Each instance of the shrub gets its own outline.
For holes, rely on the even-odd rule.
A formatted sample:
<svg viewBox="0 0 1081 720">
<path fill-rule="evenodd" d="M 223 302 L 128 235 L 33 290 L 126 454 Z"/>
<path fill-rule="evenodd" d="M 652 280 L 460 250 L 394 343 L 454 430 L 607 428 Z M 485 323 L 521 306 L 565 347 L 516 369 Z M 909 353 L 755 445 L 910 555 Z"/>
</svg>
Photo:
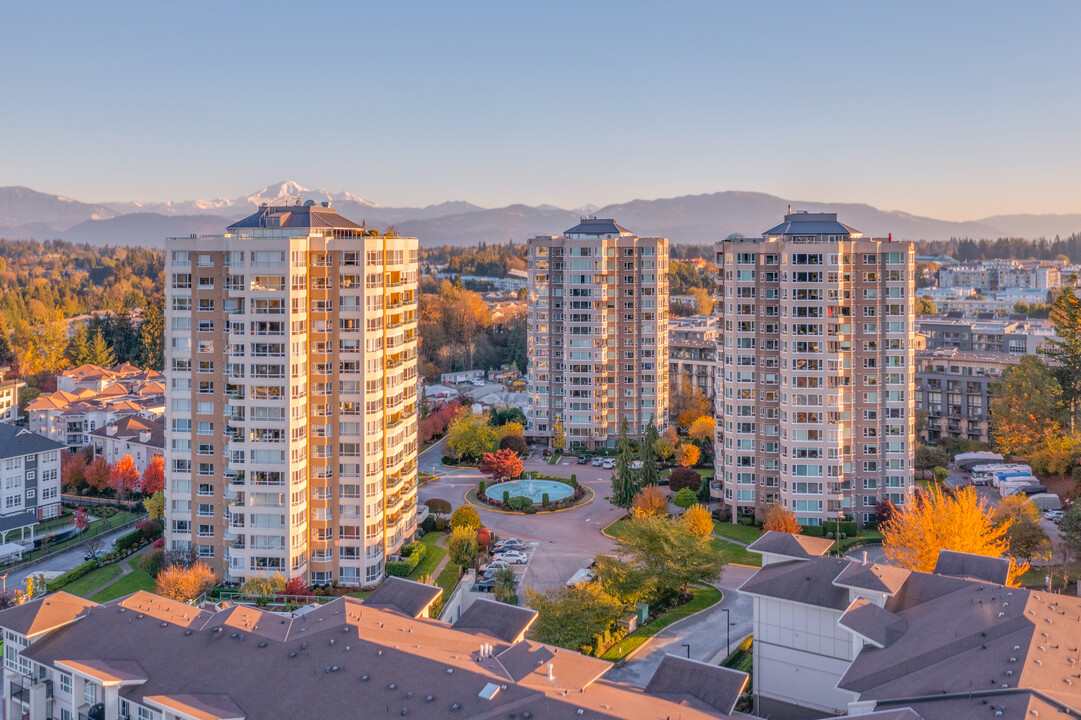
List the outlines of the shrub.
<svg viewBox="0 0 1081 720">
<path fill-rule="evenodd" d="M 47 582 L 46 587 L 47 592 L 54 592 L 94 570 L 98 567 L 98 562 L 94 560 L 90 560 L 78 566 Z"/>
<path fill-rule="evenodd" d="M 164 550 L 156 549 L 142 556 L 139 561 L 139 567 L 145 572 L 152 577 L 156 577 L 162 568 L 164 556 Z"/>
<path fill-rule="evenodd" d="M 815 537 L 823 537 L 825 534 L 825 530 L 823 526 L 806 525 L 808 526 L 802 526 L 802 534 Z"/>
<path fill-rule="evenodd" d="M 510 498 L 505 502 L 509 507 L 515 510 L 521 511 L 532 506 L 532 501 L 530 498 L 523 496 L 515 496 Z"/>
<path fill-rule="evenodd" d="M 444 455 L 441 460 L 442 464 L 449 466 L 456 466 L 460 464 L 461 460 L 458 458 Z"/>
<path fill-rule="evenodd" d="M 476 510 L 466 504 L 456 509 L 450 519 L 450 526 L 453 528 L 466 527 L 470 527 L 475 530 L 481 526 L 480 517 Z"/>
<path fill-rule="evenodd" d="M 686 509 L 698 503 L 697 502 L 697 496 L 695 492 L 688 488 L 685 488 L 677 492 L 672 502 L 678 507 Z"/>
<path fill-rule="evenodd" d="M 577 479 L 576 474 L 572 473 L 572 475 L 570 479 L 570 484 L 573 486 L 577 485 Z"/>
<path fill-rule="evenodd" d="M 499 449 L 509 449 L 521 456 L 525 456 L 528 452 L 528 446 L 522 435 L 507 435 L 500 439 Z"/>
<path fill-rule="evenodd" d="M 421 527 L 425 533 L 434 531 L 436 528 L 436 517 L 430 514 L 423 520 Z"/>
<path fill-rule="evenodd" d="M 440 517 L 435 519 L 434 524 L 434 530 L 438 532 L 446 532 L 449 525 L 449 522 L 447 518 Z"/>
<path fill-rule="evenodd" d="M 416 553 L 418 556 L 418 562 L 420 557 L 423 557 L 426 547 L 422 542 L 414 541 L 403 546 L 400 554 L 404 557 L 411 557 Z"/>
<path fill-rule="evenodd" d="M 542 493 L 542 500 L 541 505 L 546 508 L 550 505 L 549 493 Z"/>
<path fill-rule="evenodd" d="M 509 495 L 509 491 L 504 490 L 503 493 L 502 501 L 504 505 L 508 505 L 510 497 Z"/>
<path fill-rule="evenodd" d="M 433 515 L 443 515 L 450 514 L 452 510 L 451 502 L 438 498 L 433 498 L 425 501 L 425 505 Z"/>
<path fill-rule="evenodd" d="M 486 481 L 481 480 L 479 483 L 478 490 L 478 494 L 481 495 L 485 494 L 486 486 Z"/>
<path fill-rule="evenodd" d="M 142 530 L 136 529 L 116 539 L 116 548 L 119 550 L 125 550 L 137 545 L 143 537 Z"/>
<path fill-rule="evenodd" d="M 389 576 L 393 576 L 404 577 L 409 575 L 413 568 L 409 566 L 409 563 L 402 561 L 391 561 L 386 563 L 385 567 L 386 575 Z"/>
<path fill-rule="evenodd" d="M 677 492 L 685 488 L 697 492 L 702 484 L 702 478 L 700 474 L 691 468 L 683 467 L 677 467 L 670 472 L 669 483 L 672 491 Z"/>
</svg>

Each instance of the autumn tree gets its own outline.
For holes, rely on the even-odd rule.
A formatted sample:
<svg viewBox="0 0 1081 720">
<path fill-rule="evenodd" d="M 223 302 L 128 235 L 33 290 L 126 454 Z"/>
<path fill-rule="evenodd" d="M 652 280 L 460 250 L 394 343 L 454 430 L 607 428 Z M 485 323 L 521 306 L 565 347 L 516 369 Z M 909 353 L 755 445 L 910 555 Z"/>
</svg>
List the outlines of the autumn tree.
<svg viewBox="0 0 1081 720">
<path fill-rule="evenodd" d="M 520 433 L 515 435 L 506 435 L 501 438 L 499 442 L 499 448 L 502 450 L 510 450 L 516 453 L 519 457 L 523 457 L 528 454 L 529 450 L 528 446 L 524 438 Z"/>
<path fill-rule="evenodd" d="M 679 446 L 676 455 L 676 462 L 683 467 L 691 467 L 698 463 L 701 453 L 698 447 L 689 443 L 684 443 Z"/>
<path fill-rule="evenodd" d="M 680 427 L 687 427 L 693 424 L 700 417 L 711 415 L 711 408 L 710 401 L 700 390 L 685 383 L 672 396 L 670 406 L 672 415 Z"/>
<path fill-rule="evenodd" d="M 701 538 L 709 536 L 713 531 L 713 521 L 709 511 L 700 504 L 695 504 L 687 509 L 678 520 L 692 536 Z"/>
<path fill-rule="evenodd" d="M 98 456 L 85 468 L 85 479 L 88 485 L 94 490 L 101 491 L 108 488 L 111 474 L 111 470 L 108 462 L 102 456 Z"/>
<path fill-rule="evenodd" d="M 438 498 L 432 498 L 424 502 L 425 504 L 431 514 L 435 516 L 450 514 L 452 511 L 452 507 L 450 502 L 446 500 Z M 479 527 L 479 513 L 477 519 Z"/>
<path fill-rule="evenodd" d="M 663 492 L 655 485 L 646 485 L 634 498 L 630 507 L 632 517 L 655 516 L 668 516 L 668 501 Z"/>
<path fill-rule="evenodd" d="M 660 460 L 666 462 L 674 456 L 675 452 L 675 447 L 672 442 L 667 439 L 667 437 L 662 436 L 653 444 L 654 451 Z"/>
<path fill-rule="evenodd" d="M 712 443 L 715 435 L 715 420 L 709 416 L 702 416 L 693 421 L 688 430 L 688 435 L 693 439 L 702 442 L 708 442 Z"/>
<path fill-rule="evenodd" d="M 136 490 L 139 486 L 140 474 L 134 461 L 130 455 L 125 455 L 111 467 L 108 479 L 108 486 L 115 490 L 119 498 L 123 498 Z"/>
<path fill-rule="evenodd" d="M 495 429 L 489 425 L 484 417 L 473 413 L 467 409 L 460 412 L 449 426 L 447 444 L 457 457 L 468 459 L 478 459 L 485 454 L 496 450 L 498 443 L 498 437 Z"/>
<path fill-rule="evenodd" d="M 204 562 L 197 562 L 186 568 L 174 565 L 161 570 L 157 576 L 155 583 L 155 593 L 164 597 L 183 602 L 190 602 L 211 589 L 216 585 L 217 579 L 212 570 Z"/>
<path fill-rule="evenodd" d="M 462 505 L 453 512 L 450 521 L 450 525 L 453 529 L 464 528 L 462 527 L 470 528 L 474 531 L 481 526 L 481 521 L 479 515 L 475 509 L 467 505 Z"/>
<path fill-rule="evenodd" d="M 467 526 L 454 527 L 451 537 L 446 540 L 446 546 L 449 560 L 463 570 L 473 565 L 479 550 L 475 529 Z"/>
<path fill-rule="evenodd" d="M 922 296 L 916 298 L 914 305 L 915 311 L 917 315 L 934 315 L 938 312 L 932 299 L 928 296 Z"/>
<path fill-rule="evenodd" d="M 711 294 L 706 288 L 697 287 L 689 289 L 688 295 L 694 298 L 695 310 L 699 315 L 711 315 L 714 307 L 714 300 Z"/>
<path fill-rule="evenodd" d="M 507 437 L 521 437 L 524 430 L 523 424 L 511 421 L 501 425 L 495 426 L 497 437 L 501 440 Z"/>
<path fill-rule="evenodd" d="M 942 549 L 988 556 L 999 557 L 1008 554 L 1008 532 L 1013 521 L 1007 518 L 996 525 L 993 512 L 971 487 L 962 488 L 951 496 L 943 493 L 936 485 L 895 511 L 890 521 L 880 528 L 883 535 L 883 545 L 888 563 L 904 568 L 932 573 Z M 1028 564 L 1013 562 L 1011 557 L 1010 584 L 1014 583 L 1027 570 Z"/>
<path fill-rule="evenodd" d="M 553 424 L 553 430 L 554 434 L 551 443 L 553 449 L 557 452 L 562 452 L 566 446 L 566 440 L 562 421 L 560 417 L 557 417 Z"/>
<path fill-rule="evenodd" d="M 492 453 L 484 453 L 479 468 L 480 472 L 490 478 L 496 483 L 520 476 L 523 470 L 523 463 L 517 453 L 509 449 L 505 449 Z"/>
<path fill-rule="evenodd" d="M 996 525 L 1007 524 L 1006 539 L 1010 555 L 1028 560 L 1038 556 L 1048 547 L 1049 539 L 1041 524 L 1041 516 L 1040 511 L 1032 500 L 1022 494 L 1014 494 L 1001 499 L 994 510 L 993 519 Z"/>
<path fill-rule="evenodd" d="M 708 537 L 697 537 L 691 534 L 686 526 L 667 517 L 648 516 L 634 519 L 625 524 L 616 551 L 626 569 L 627 577 L 645 587 L 649 598 L 657 599 L 677 590 L 685 590 L 689 584 L 716 582 L 723 570 L 724 556 L 711 545 Z"/>
<path fill-rule="evenodd" d="M 536 641 L 575 650 L 591 643 L 594 635 L 604 633 L 626 612 L 628 605 L 606 590 L 601 583 L 576 583 L 570 587 L 561 586 L 543 593 L 528 587 L 525 592 L 528 606 L 537 612 L 537 618 L 529 632 L 530 638 Z"/>
<path fill-rule="evenodd" d="M 882 498 L 875 504 L 875 516 L 876 524 L 880 527 L 888 522 L 892 518 L 896 508 L 890 500 L 886 498 Z"/>
<path fill-rule="evenodd" d="M 140 491 L 145 495 L 151 495 L 164 489 L 165 478 L 163 457 L 159 455 L 154 455 L 143 472 L 140 483 Z"/>
<path fill-rule="evenodd" d="M 766 507 L 764 514 L 763 530 L 768 531 L 774 531 L 797 534 L 802 531 L 802 527 L 798 521 L 794 513 L 776 502 Z"/>
<path fill-rule="evenodd" d="M 692 468 L 686 467 L 673 468 L 670 473 L 669 478 L 669 484 L 670 488 L 674 493 L 687 488 L 697 493 L 701 486 L 702 478 L 700 474 Z"/>
<path fill-rule="evenodd" d="M 85 509 L 83 506 L 79 506 L 76 511 L 73 522 L 74 526 L 79 533 L 83 532 L 85 530 L 89 523 L 88 517 Z"/>
<path fill-rule="evenodd" d="M 64 456 L 61 467 L 61 482 L 63 487 L 69 492 L 75 492 L 85 480 L 85 473 L 87 468 L 85 455 L 81 452 L 73 452 L 71 453 L 64 453 Z"/>
<path fill-rule="evenodd" d="M 148 497 L 144 499 L 143 504 L 148 513 L 150 519 L 153 520 L 159 519 L 164 517 L 165 501 L 164 492 L 159 490 L 155 492 Z"/>
<path fill-rule="evenodd" d="M 999 382 L 993 385 L 990 407 L 990 418 L 995 447 L 1002 453 L 1028 455 L 1046 443 L 1048 438 L 1061 435 L 1066 416 L 1062 408 L 1062 388 L 1049 367 L 1035 355 L 1025 355 L 1018 364 L 1006 368 Z"/>
</svg>

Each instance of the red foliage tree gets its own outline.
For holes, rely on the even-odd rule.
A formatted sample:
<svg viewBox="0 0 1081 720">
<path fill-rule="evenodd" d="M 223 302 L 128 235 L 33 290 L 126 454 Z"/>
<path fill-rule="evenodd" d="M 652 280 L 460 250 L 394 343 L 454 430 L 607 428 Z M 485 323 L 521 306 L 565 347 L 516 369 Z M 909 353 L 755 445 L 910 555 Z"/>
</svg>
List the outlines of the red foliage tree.
<svg viewBox="0 0 1081 720">
<path fill-rule="evenodd" d="M 313 594 L 309 587 L 304 583 L 303 578 L 297 577 L 288 581 L 285 585 L 282 591 L 282 594 L 287 595 L 310 596 Z"/>
<path fill-rule="evenodd" d="M 418 430 L 421 442 L 426 442 L 445 433 L 450 423 L 458 414 L 462 406 L 460 400 L 451 400 L 440 405 L 425 419 L 420 422 Z"/>
<path fill-rule="evenodd" d="M 103 457 L 99 456 L 85 468 L 85 479 L 88 485 L 92 488 L 99 491 L 103 490 L 109 487 L 110 472 L 110 467 L 107 461 Z"/>
<path fill-rule="evenodd" d="M 684 467 L 679 467 L 672 470 L 670 474 L 670 487 L 673 492 L 677 492 L 682 489 L 688 488 L 696 492 L 699 490 L 702 478 L 698 472 L 690 468 Z"/>
<path fill-rule="evenodd" d="M 117 492 L 118 497 L 124 497 L 136 490 L 139 486 L 140 475 L 133 459 L 130 455 L 125 455 L 111 467 L 107 484 Z"/>
<path fill-rule="evenodd" d="M 478 529 L 476 538 L 478 545 L 482 548 L 487 548 L 487 547 L 491 541 L 491 535 L 489 530 L 483 527 Z"/>
<path fill-rule="evenodd" d="M 509 449 L 503 449 L 493 453 L 484 453 L 479 468 L 481 473 L 490 477 L 495 483 L 506 479 L 518 477 L 523 472 L 523 463 L 517 453 Z"/>
<path fill-rule="evenodd" d="M 64 453 L 61 469 L 61 482 L 63 487 L 70 492 L 76 491 L 85 481 L 85 475 L 87 467 L 85 455 L 80 452 Z"/>
<path fill-rule="evenodd" d="M 87 527 L 89 523 L 86 511 L 83 506 L 79 506 L 76 511 L 73 523 L 76 529 L 81 533 Z"/>
<path fill-rule="evenodd" d="M 156 492 L 164 490 L 164 483 L 165 479 L 164 468 L 164 461 L 162 456 L 154 455 L 141 477 L 140 490 L 145 495 L 150 495 Z"/>
</svg>

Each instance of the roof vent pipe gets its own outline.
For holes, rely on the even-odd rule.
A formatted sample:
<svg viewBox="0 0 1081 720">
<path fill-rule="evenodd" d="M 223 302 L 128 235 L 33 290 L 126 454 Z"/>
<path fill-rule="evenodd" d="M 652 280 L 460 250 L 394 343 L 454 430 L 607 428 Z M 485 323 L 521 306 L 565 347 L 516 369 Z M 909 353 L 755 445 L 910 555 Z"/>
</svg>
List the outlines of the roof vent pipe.
<svg viewBox="0 0 1081 720">
<path fill-rule="evenodd" d="M 863 565 L 866 565 L 868 560 L 868 554 L 866 550 L 864 550 L 863 553 Z"/>
<path fill-rule="evenodd" d="M 548 662 L 547 667 L 547 677 L 550 681 L 554 679 L 553 672 L 553 664 Z"/>
</svg>

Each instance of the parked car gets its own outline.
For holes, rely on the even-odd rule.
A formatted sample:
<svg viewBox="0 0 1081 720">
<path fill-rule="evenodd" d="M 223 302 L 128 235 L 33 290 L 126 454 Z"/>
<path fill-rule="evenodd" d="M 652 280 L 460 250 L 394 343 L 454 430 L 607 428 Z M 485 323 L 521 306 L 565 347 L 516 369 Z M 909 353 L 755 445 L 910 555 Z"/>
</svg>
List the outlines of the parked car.
<svg viewBox="0 0 1081 720">
<path fill-rule="evenodd" d="M 602 466 L 606 459 L 602 457 L 594 457 L 591 464 L 595 467 L 599 467 Z"/>
<path fill-rule="evenodd" d="M 602 468 L 610 470 L 614 469 L 615 465 L 614 460 L 610 459 L 606 459 L 602 464 Z"/>
<path fill-rule="evenodd" d="M 1065 512 L 1061 510 L 1048 510 L 1043 513 L 1044 518 L 1052 521 L 1056 521 L 1064 516 Z"/>
<path fill-rule="evenodd" d="M 500 560 L 495 560 L 480 567 L 480 572 L 483 574 L 487 574 L 490 572 L 497 572 L 502 569 L 509 568 L 510 566 L 507 562 Z"/>
<path fill-rule="evenodd" d="M 592 581 L 596 576 L 594 572 L 587 568 L 582 568 L 575 572 L 573 576 L 565 583 L 568 588 L 578 584 Z"/>
<path fill-rule="evenodd" d="M 644 464 L 642 460 L 635 460 L 631 462 L 630 468 L 633 470 L 641 470 Z"/>
<path fill-rule="evenodd" d="M 494 576 L 492 577 L 487 577 L 477 580 L 474 584 L 474 588 L 482 591 L 489 592 L 493 590 L 497 580 Z M 517 580 L 513 585 L 517 586 Z"/>
<path fill-rule="evenodd" d="M 583 455 L 579 455 L 577 458 L 577 463 L 582 465 L 589 464 L 590 460 L 589 456 Z"/>
<path fill-rule="evenodd" d="M 513 564 L 524 564 L 528 563 L 528 557 L 523 552 L 515 550 L 510 550 L 497 553 L 496 558 L 498 560 Z"/>
<path fill-rule="evenodd" d="M 520 539 L 516 538 L 508 538 L 497 541 L 494 546 L 495 551 L 497 552 L 502 549 L 521 549 L 525 547 L 526 543 Z"/>
</svg>

